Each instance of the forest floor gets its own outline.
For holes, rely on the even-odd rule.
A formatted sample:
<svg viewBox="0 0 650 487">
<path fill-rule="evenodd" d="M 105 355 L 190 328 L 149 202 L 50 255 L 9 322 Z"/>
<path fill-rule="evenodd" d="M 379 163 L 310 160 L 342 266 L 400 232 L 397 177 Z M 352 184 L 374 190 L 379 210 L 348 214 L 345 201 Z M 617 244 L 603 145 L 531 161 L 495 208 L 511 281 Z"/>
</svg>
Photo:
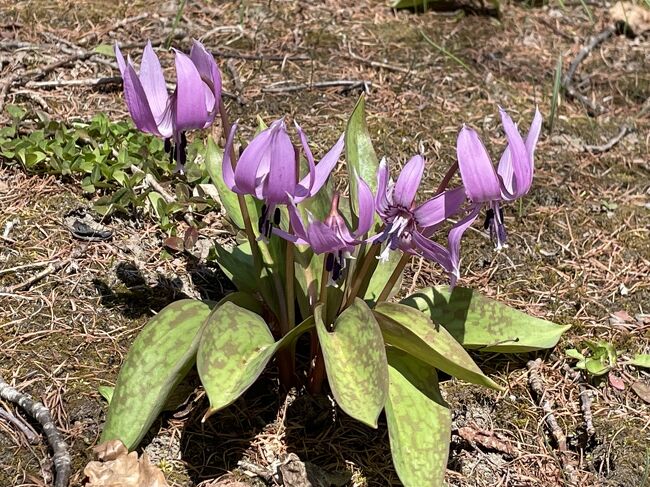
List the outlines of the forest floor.
<svg viewBox="0 0 650 487">
<path fill-rule="evenodd" d="M 600 486 L 650 486 L 650 374 L 625 364 L 636 353 L 650 353 L 650 40 L 614 34 L 598 45 L 578 67 L 573 82 L 588 103 L 562 96 L 552 132 L 548 124 L 558 56 L 565 73 L 583 46 L 612 23 L 605 4 L 564 1 L 540 7 L 504 4 L 500 18 L 456 10 L 420 13 L 390 10 L 384 1 L 188 1 L 173 31 L 177 2 L 0 0 L 0 103 L 45 112 L 55 121 L 89 120 L 100 112 L 117 121 L 128 117 L 119 84 L 87 81 L 120 75 L 112 58 L 89 54 L 97 45 L 118 42 L 137 59 L 147 38 L 159 46 L 173 33 L 173 46 L 186 51 L 192 38 L 201 39 L 215 54 L 222 70 L 229 109 L 251 131 L 258 113 L 267 121 L 286 115 L 300 121 L 320 155 L 339 136 L 361 90 L 367 90 L 368 125 L 378 154 L 399 165 L 419 151 L 428 158 L 426 176 L 432 189 L 454 159 L 456 134 L 463 123 L 476 127 L 494 155 L 504 146 L 496 106 L 503 106 L 526 128 L 537 105 L 547 121 L 536 152 L 534 186 L 522 202 L 506 208 L 510 247 L 497 254 L 483 230 L 469 231 L 463 245 L 463 272 L 460 283 L 538 317 L 572 326 L 553 351 L 512 356 L 476 354 L 477 363 L 508 390 L 498 393 L 452 380 L 442 386 L 455 415 L 447 480 L 450 486 Z M 220 297 L 224 284 L 183 257 L 163 252 L 164 231 L 148 216 L 123 215 L 106 221 L 114 236 L 109 242 L 79 242 L 62 223 L 66 212 L 90 205 L 96 195 L 83 194 L 78 177 L 27 171 L 13 160 L 0 158 L 0 377 L 46 404 L 73 450 L 74 486 L 83 484 L 83 470 L 99 437 L 107 408 L 97 387 L 113 384 L 130 344 L 151 315 L 181 296 Z M 237 466 L 242 459 L 265 472 L 292 453 L 355 486 L 400 485 L 391 462 L 385 422 L 376 431 L 357 423 L 326 401 L 302 396 L 278 400 L 272 374 L 262 379 L 238 402 L 201 424 L 208 400 L 195 388 L 183 410 L 162 415 L 144 446 L 174 485 L 273 485 Z M 44 442 L 31 443 L 0 416 L 0 486 L 42 486 L 52 478 L 51 457 Z M 572 375 L 565 349 L 586 350 L 586 340 L 610 342 L 620 355 L 611 375 L 596 379 Z M 546 414 L 528 387 L 527 361 L 540 357 L 544 394 L 567 440 L 567 452 L 560 452 L 545 423 Z M 404 291 L 445 281 L 441 270 L 417 259 L 405 273 Z M 587 435 L 579 394 L 585 389 L 591 393 L 594 437 Z M 223 232 L 219 216 L 209 215 L 199 238 L 207 241 Z M 24 290 L 16 286 L 56 262 L 65 264 Z M 317 83 L 342 80 L 354 82 L 323 89 Z M 174 56 L 161 48 L 163 65 L 169 67 Z M 0 402 L 0 408 L 20 414 L 12 405 Z M 35 267 L 10 271 L 28 263 Z"/>
</svg>

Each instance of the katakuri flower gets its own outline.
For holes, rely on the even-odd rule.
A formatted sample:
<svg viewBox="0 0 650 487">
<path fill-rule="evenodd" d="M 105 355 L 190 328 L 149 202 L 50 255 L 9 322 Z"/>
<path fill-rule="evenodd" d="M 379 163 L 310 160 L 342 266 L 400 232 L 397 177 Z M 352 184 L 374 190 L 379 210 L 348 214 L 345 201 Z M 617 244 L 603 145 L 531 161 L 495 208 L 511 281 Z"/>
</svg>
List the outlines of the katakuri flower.
<svg viewBox="0 0 650 487">
<path fill-rule="evenodd" d="M 165 148 L 170 154 L 170 158 L 176 161 L 178 171 L 182 171 L 186 156 L 185 152 L 187 141 L 185 135 L 186 130 L 206 128 L 213 122 L 221 102 L 221 76 L 213 56 L 209 54 L 201 43 L 194 40 L 189 56 L 175 49 L 176 87 L 172 94 L 168 94 L 162 67 L 149 41 L 144 50 L 138 76 L 130 58 L 126 62 L 116 43 L 115 50 L 117 61 L 123 80 L 125 100 L 131 116 L 138 129 L 165 139 Z"/>
<path fill-rule="evenodd" d="M 502 155 L 497 169 L 495 170 L 490 157 L 476 131 L 465 126 L 460 131 L 457 142 L 457 153 L 459 169 L 466 193 L 472 204 L 472 209 L 464 221 L 467 227 L 477 218 L 481 207 L 488 206 L 484 227 L 490 229 L 490 234 L 498 250 L 503 247 L 507 237 L 500 203 L 514 200 L 526 194 L 531 187 L 534 169 L 534 152 L 541 131 L 542 117 L 537 108 L 525 141 L 511 118 L 502 108 L 500 113 L 508 144 Z"/>
<path fill-rule="evenodd" d="M 389 181 L 389 170 L 385 160 L 381 161 L 378 171 L 378 183 L 376 199 L 377 211 L 385 225 L 383 232 L 371 238 L 372 242 L 385 243 L 386 247 L 379 258 L 386 259 L 389 251 L 399 249 L 410 254 L 422 256 L 438 263 L 451 274 L 454 269 L 450 250 L 429 238 L 443 221 L 457 214 L 466 198 L 462 187 L 445 191 L 424 202 L 417 206 L 415 204 L 416 195 L 423 175 L 425 163 L 422 156 L 416 155 L 404 166 L 395 184 Z"/>
<path fill-rule="evenodd" d="M 339 159 L 344 146 L 343 134 L 317 165 L 308 144 L 307 137 L 299 125 L 295 124 L 308 166 L 308 173 L 300 180 L 299 167 L 300 150 L 292 144 L 283 119 L 279 119 L 252 139 L 250 143 L 244 150 L 234 167 L 231 155 L 237 124 L 233 125 L 227 140 L 222 167 L 224 181 L 231 190 L 239 194 L 249 194 L 265 202 L 262 214 L 258 223 L 260 234 L 267 238 L 271 235 L 274 225 L 278 226 L 280 213 L 276 207 L 280 204 L 297 203 L 315 195 L 323 186 Z"/>
<path fill-rule="evenodd" d="M 311 213 L 307 212 L 308 224 L 305 228 L 299 211 L 293 202 L 289 202 L 288 209 L 292 233 L 288 233 L 278 228 L 272 230 L 275 234 L 298 245 L 309 245 L 315 254 L 326 254 L 325 265 L 333 281 L 338 280 L 346 266 L 346 259 L 351 257 L 355 247 L 364 241 L 363 236 L 372 228 L 375 212 L 372 192 L 366 183 L 361 179 L 357 177 L 358 197 L 358 222 L 356 230 L 352 232 L 338 210 L 340 195 L 337 191 L 333 196 L 328 216 L 322 221 L 316 220 Z"/>
</svg>

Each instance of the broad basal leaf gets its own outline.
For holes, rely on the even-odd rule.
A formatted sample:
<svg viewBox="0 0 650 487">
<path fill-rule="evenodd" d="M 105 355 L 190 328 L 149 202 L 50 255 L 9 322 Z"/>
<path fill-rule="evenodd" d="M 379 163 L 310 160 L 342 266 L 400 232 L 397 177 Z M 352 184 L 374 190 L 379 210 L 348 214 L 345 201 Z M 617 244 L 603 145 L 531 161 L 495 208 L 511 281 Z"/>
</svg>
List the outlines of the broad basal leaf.
<svg viewBox="0 0 650 487">
<path fill-rule="evenodd" d="M 120 440 L 131 450 L 136 447 L 164 406 L 167 397 L 171 391 L 185 375 L 194 362 L 201 327 L 211 311 L 212 306 L 204 302 L 193 300 L 180 300 L 169 305 L 162 310 L 145 326 L 132 345 L 121 369 L 111 398 L 106 421 L 100 442 L 116 439 Z"/>
<path fill-rule="evenodd" d="M 354 418 L 372 427 L 377 428 L 377 419 L 386 401 L 388 385 L 388 374 L 384 342 L 378 325 L 371 311 L 363 300 L 356 298 L 353 304 L 336 319 L 333 332 L 329 332 L 322 316 L 323 310 L 322 305 L 317 307 L 314 315 L 319 339 L 323 353 L 328 380 L 335 399 L 341 409 Z"/>
<path fill-rule="evenodd" d="M 530 316 L 515 309 L 483 296 L 471 289 L 456 287 L 451 292 L 446 285 L 434 288 L 426 288 L 404 299 L 402 303 L 428 313 L 434 323 L 443 325 L 465 348 L 494 352 L 504 352 L 515 353 L 555 347 L 562 333 L 569 329 L 571 325 L 561 326 L 545 320 Z"/>
<path fill-rule="evenodd" d="M 451 432 L 451 411 L 441 396 L 438 385 L 437 375 L 434 368 L 399 350 L 390 347 L 387 351 L 389 367 L 389 393 L 385 408 L 392 457 L 396 471 L 405 487 L 438 487 L 444 485 L 444 475 L 446 470 Z"/>
<path fill-rule="evenodd" d="M 364 300 L 372 306 L 377 300 L 400 260 L 401 256 L 401 252 L 390 252 L 387 260 L 378 260 L 376 267 L 370 279 L 369 284 L 364 294 Z M 389 299 L 400 289 L 402 280 L 401 275 L 389 295 Z"/>
<path fill-rule="evenodd" d="M 433 323 L 429 317 L 416 309 L 401 304 L 382 302 L 375 307 L 375 315 L 381 328 L 386 343 L 402 350 L 426 363 L 460 379 L 496 389 L 502 388 L 484 375 L 460 343 L 456 341 L 446 329 Z"/>
<path fill-rule="evenodd" d="M 275 342 L 265 322 L 260 315 L 231 303 L 226 303 L 209 316 L 202 334 L 197 355 L 197 368 L 210 402 L 210 408 L 205 415 L 204 419 L 233 402 L 249 388 L 261 374 L 275 352 L 281 347 L 290 345 L 298 336 L 313 327 L 313 318 L 308 319 L 299 326 L 293 329 L 279 341 Z"/>
<path fill-rule="evenodd" d="M 650 368 L 650 354 L 638 354 L 634 356 L 634 357 L 629 363 L 634 366 L 646 368 Z"/>
<path fill-rule="evenodd" d="M 376 188 L 377 170 L 379 165 L 377 156 L 373 147 L 368 130 L 366 122 L 365 103 L 365 96 L 361 95 L 348 121 L 345 134 L 345 139 L 346 161 L 349 175 L 350 193 L 350 201 L 352 205 L 354 215 L 358 215 L 358 201 L 356 177 L 357 176 L 364 180 L 374 193 Z"/>
</svg>

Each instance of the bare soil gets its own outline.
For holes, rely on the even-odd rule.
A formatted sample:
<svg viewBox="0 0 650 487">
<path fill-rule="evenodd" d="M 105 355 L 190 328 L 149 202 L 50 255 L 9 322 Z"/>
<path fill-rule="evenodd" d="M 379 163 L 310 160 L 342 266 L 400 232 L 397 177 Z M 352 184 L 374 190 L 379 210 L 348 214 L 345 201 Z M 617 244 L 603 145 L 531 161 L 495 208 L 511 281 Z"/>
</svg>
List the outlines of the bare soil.
<svg viewBox="0 0 650 487">
<path fill-rule="evenodd" d="M 443 389 L 456 414 L 447 481 L 452 486 L 563 486 L 572 479 L 585 486 L 641 486 L 650 483 L 650 407 L 631 388 L 632 383 L 650 383 L 649 373 L 623 364 L 634 353 L 650 353 L 650 169 L 648 154 L 650 119 L 650 46 L 647 39 L 615 35 L 597 48 L 578 68 L 575 85 L 606 111 L 594 118 L 579 101 L 562 98 L 553 133 L 546 127 L 537 149 L 534 187 L 524 200 L 506 209 L 510 248 L 497 254 L 481 228 L 469 232 L 463 245 L 464 265 L 461 283 L 539 317 L 574 325 L 553 352 L 520 356 L 480 354 L 475 358 L 507 391 L 500 394 L 450 380 Z M 382 0 L 305 2 L 291 1 L 187 2 L 172 45 L 186 50 L 192 38 L 198 38 L 217 53 L 232 116 L 252 132 L 256 113 L 268 121 L 286 114 L 300 121 L 320 155 L 340 135 L 363 84 L 321 89 L 310 85 L 323 81 L 344 80 L 366 82 L 368 117 L 377 152 L 397 165 L 419 151 L 427 156 L 431 192 L 455 157 L 455 137 L 463 122 L 478 128 L 494 155 L 503 147 L 496 105 L 506 107 L 523 128 L 529 124 L 536 104 L 549 121 L 554 69 L 561 54 L 565 71 L 587 40 L 610 24 L 605 6 L 587 1 L 593 22 L 579 1 L 534 8 L 525 4 L 503 4 L 501 18 L 454 13 L 391 11 Z M 66 211 L 91 204 L 73 178 L 26 174 L 21 168 L 0 159 L 0 234 L 11 221 L 16 224 L 0 243 L 0 269 L 64 258 L 83 248 L 82 256 L 24 291 L 0 292 L 0 376 L 47 404 L 72 447 L 74 473 L 72 485 L 82 485 L 84 467 L 99 436 L 107 407 L 96 388 L 113 384 L 130 344 L 148 318 L 165 305 L 182 296 L 220 297 L 230 286 L 210 266 L 161 253 L 163 235 L 152 221 L 131 216 L 107 221 L 115 233 L 111 242 L 79 243 L 61 224 Z M 386 430 L 365 428 L 331 406 L 327 398 L 291 397 L 278 400 L 272 371 L 235 404 L 203 424 L 199 422 L 208 402 L 197 388 L 179 411 L 167 413 L 156 423 L 144 446 L 174 485 L 226 485 L 237 480 L 254 485 L 266 484 L 245 474 L 237 462 L 243 459 L 266 470 L 292 452 L 330 473 L 348 472 L 350 486 L 399 485 L 390 457 Z M 58 120 L 89 119 L 101 110 L 116 120 L 128 117 L 119 85 L 42 87 L 5 85 L 11 75 L 41 68 L 101 44 L 135 44 L 164 39 L 170 34 L 177 8 L 175 2 L 1 1 L 0 29 L 1 92 L 5 102 L 45 111 Z M 52 477 L 49 451 L 42 441 L 31 446 L 14 426 L 0 418 L 0 486 L 46 486 Z M 607 380 L 574 380 L 563 368 L 566 348 L 583 348 L 586 339 L 611 341 L 622 356 L 615 373 L 625 384 L 624 391 L 612 387 Z M 545 424 L 545 415 L 528 388 L 526 361 L 542 357 L 541 375 L 555 416 L 568 439 L 568 454 L 560 453 Z M 113 63 L 94 56 L 48 70 L 38 80 L 84 80 L 118 75 Z M 425 262 L 414 261 L 406 274 L 404 292 L 444 281 L 441 271 Z M 596 438 L 587 440 L 579 401 L 580 383 L 590 391 Z M 624 124 L 634 130 L 605 152 L 588 151 L 584 146 L 606 144 Z M 0 286 L 6 289 L 39 271 L 35 269 L 0 275 Z M 499 439 L 494 448 L 462 437 L 462 427 Z M 215 214 L 200 238 L 217 238 L 222 226 Z M 294 91 L 275 93 L 273 88 L 306 85 Z M 164 65 L 171 68 L 172 54 L 162 53 Z M 424 41 L 421 31 L 431 38 L 442 50 Z M 11 405 L 0 403 L 0 407 L 20 415 Z M 125 49 L 138 58 L 140 48 Z"/>
</svg>

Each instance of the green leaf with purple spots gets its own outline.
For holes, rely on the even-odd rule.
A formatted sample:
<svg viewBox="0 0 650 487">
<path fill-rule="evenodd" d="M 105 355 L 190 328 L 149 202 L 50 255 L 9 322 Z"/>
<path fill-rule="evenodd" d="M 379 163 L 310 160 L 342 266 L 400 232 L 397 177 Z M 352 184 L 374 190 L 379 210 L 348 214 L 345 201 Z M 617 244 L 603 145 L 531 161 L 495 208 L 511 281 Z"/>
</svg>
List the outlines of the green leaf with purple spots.
<svg viewBox="0 0 650 487">
<path fill-rule="evenodd" d="M 400 479 L 405 487 L 436 487 L 444 485 L 444 475 L 446 470 L 451 432 L 451 411 L 441 396 L 435 368 L 397 349 L 389 347 L 387 353 L 389 368 L 389 391 L 385 409 L 393 463 Z"/>
<path fill-rule="evenodd" d="M 210 400 L 210 407 L 204 416 L 205 419 L 221 409 L 231 404 L 247 390 L 261 374 L 276 351 L 280 348 L 290 345 L 302 334 L 314 326 L 313 317 L 309 318 L 293 329 L 276 343 L 265 321 L 257 314 L 231 303 L 227 303 L 211 314 L 207 321 L 201 339 L 197 355 L 197 367 L 201 381 Z"/>
<path fill-rule="evenodd" d="M 353 304 L 339 315 L 334 324 L 334 331 L 330 332 L 322 318 L 322 305 L 316 308 L 314 315 L 319 339 L 324 358 L 328 380 L 334 397 L 341 409 L 354 418 L 374 428 L 377 428 L 377 419 L 385 404 L 388 388 L 388 374 L 385 347 L 379 326 L 371 311 L 363 300 L 356 298 Z"/>
<path fill-rule="evenodd" d="M 129 351 L 119 374 L 113 394 L 111 398 L 106 421 L 100 442 L 116 439 L 121 440 L 129 450 L 135 449 L 165 405 L 166 398 L 191 367 L 194 362 L 200 331 L 214 304 L 187 299 L 174 302 L 166 307 L 150 320 L 135 340 Z"/>
<path fill-rule="evenodd" d="M 402 304 L 383 302 L 375 306 L 375 315 L 378 321 L 386 343 L 402 350 L 424 362 L 462 380 L 499 390 L 501 387 L 482 373 L 480 369 L 466 351 L 445 328 L 435 325 L 428 316 L 418 310 Z"/>
<path fill-rule="evenodd" d="M 479 294 L 471 289 L 456 287 L 451 292 L 446 285 L 434 288 L 425 288 L 404 299 L 402 303 L 422 311 L 430 316 L 434 323 L 442 325 L 466 348 L 490 352 L 516 353 L 555 347 L 563 333 L 570 328 L 570 325 L 563 326 L 531 316 Z"/>
</svg>

